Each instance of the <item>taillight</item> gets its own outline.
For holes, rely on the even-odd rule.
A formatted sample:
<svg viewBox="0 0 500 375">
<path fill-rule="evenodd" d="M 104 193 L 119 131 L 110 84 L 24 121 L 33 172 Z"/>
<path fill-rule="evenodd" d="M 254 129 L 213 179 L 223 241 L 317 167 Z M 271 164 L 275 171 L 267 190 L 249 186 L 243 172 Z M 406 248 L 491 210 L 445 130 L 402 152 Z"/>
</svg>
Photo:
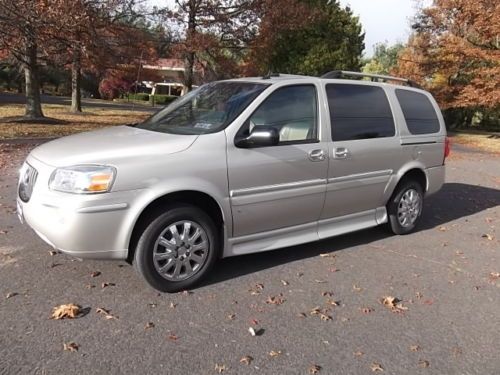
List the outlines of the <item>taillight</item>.
<svg viewBox="0 0 500 375">
<path fill-rule="evenodd" d="M 444 156 L 443 165 L 445 160 L 450 154 L 451 148 L 451 144 L 449 138 L 447 137 L 445 138 L 444 149 Z"/>
</svg>

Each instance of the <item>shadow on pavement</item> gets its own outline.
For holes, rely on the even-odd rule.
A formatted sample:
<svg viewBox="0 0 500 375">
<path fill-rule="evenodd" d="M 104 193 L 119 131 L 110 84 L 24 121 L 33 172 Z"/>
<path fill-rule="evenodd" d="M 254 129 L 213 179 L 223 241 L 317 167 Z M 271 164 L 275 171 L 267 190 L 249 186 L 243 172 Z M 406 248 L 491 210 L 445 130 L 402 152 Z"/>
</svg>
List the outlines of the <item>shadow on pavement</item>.
<svg viewBox="0 0 500 375">
<path fill-rule="evenodd" d="M 382 226 L 306 244 L 265 252 L 228 258 L 220 260 L 211 274 L 202 285 L 209 285 L 280 265 L 317 256 L 322 253 L 334 252 L 348 249 L 355 246 L 366 245 L 384 238 L 391 236 Z M 480 186 L 457 183 L 446 183 L 438 193 L 426 199 L 423 216 L 418 230 L 428 230 L 447 223 L 500 205 L 500 190 Z"/>
</svg>

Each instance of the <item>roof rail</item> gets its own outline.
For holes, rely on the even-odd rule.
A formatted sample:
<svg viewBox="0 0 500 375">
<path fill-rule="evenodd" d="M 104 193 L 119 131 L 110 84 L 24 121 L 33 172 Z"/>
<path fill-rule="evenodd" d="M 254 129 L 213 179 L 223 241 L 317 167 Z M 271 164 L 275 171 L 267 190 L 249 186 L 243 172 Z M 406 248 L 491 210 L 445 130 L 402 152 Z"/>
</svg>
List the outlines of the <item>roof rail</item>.
<svg viewBox="0 0 500 375">
<path fill-rule="evenodd" d="M 370 78 L 372 82 L 386 82 L 390 81 L 401 82 L 406 84 L 411 87 L 421 88 L 418 84 L 411 80 L 397 77 L 375 74 L 371 74 L 358 72 L 335 70 L 337 71 L 331 71 L 321 76 L 321 77 L 326 79 L 331 78 L 331 79 L 336 78 L 336 79 L 352 77 L 357 78 Z"/>
</svg>

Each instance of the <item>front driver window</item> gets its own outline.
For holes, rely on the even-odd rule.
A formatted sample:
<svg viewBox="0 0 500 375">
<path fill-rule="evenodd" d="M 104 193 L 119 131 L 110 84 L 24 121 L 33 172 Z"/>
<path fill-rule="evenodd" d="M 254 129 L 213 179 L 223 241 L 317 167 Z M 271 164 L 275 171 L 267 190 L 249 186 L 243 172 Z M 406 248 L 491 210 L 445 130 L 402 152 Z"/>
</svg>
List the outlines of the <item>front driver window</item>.
<svg viewBox="0 0 500 375">
<path fill-rule="evenodd" d="M 279 133 L 280 144 L 301 143 L 308 143 L 317 141 L 317 99 L 316 90 L 313 85 L 294 85 L 280 88 L 273 92 L 259 107 L 253 114 L 242 131 L 243 135 L 248 134 L 256 127 L 262 126 L 275 128 Z"/>
</svg>

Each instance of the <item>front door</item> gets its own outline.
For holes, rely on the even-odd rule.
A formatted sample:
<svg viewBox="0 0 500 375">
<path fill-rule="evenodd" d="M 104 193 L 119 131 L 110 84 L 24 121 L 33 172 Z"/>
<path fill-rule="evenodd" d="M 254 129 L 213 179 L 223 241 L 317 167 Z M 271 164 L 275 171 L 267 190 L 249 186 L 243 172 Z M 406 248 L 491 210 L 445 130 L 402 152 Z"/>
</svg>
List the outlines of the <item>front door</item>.
<svg viewBox="0 0 500 375">
<path fill-rule="evenodd" d="M 237 134 L 247 134 L 255 127 L 263 126 L 275 128 L 279 132 L 280 140 L 278 145 L 252 148 L 239 148 L 235 146 L 234 139 L 228 139 L 228 177 L 233 219 L 233 237 L 241 236 L 309 223 L 315 224 L 319 218 L 324 202 L 326 187 L 326 178 L 328 167 L 327 143 L 319 140 L 318 94 L 315 85 L 306 85 L 281 86 L 271 93 L 253 113 Z"/>
</svg>

